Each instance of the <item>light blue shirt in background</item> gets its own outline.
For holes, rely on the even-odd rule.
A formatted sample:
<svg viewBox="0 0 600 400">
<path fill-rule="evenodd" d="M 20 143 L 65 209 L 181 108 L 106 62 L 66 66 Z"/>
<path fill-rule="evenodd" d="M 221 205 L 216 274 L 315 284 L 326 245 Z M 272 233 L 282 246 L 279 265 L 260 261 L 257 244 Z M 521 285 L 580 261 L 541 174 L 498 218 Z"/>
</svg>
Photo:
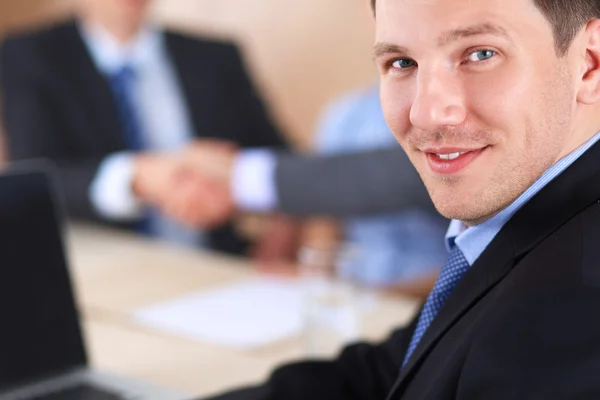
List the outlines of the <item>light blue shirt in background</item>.
<svg viewBox="0 0 600 400">
<path fill-rule="evenodd" d="M 481 224 L 466 229 L 463 223 L 457 220 L 452 220 L 446 234 L 446 245 L 449 250 L 452 240 L 460 249 L 471 266 L 475 262 L 503 227 L 517 211 L 550 182 L 564 171 L 592 146 L 600 139 L 600 133 L 598 133 L 583 145 L 560 160 L 541 175 L 539 179 L 524 192 L 510 205 L 495 216 Z"/>
<path fill-rule="evenodd" d="M 423 210 L 414 209 L 402 212 L 369 217 L 351 218 L 344 221 L 346 236 L 349 242 L 357 247 L 357 258 L 355 262 L 346 265 L 343 273 L 370 285 L 383 285 L 409 281 L 434 273 L 441 267 L 447 256 L 443 238 L 447 227 L 447 221 L 440 216 Z M 316 138 L 316 150 L 322 154 L 331 154 L 399 146 L 386 124 L 381 108 L 377 85 L 373 87 L 345 96 L 328 108 L 324 114 Z"/>
</svg>

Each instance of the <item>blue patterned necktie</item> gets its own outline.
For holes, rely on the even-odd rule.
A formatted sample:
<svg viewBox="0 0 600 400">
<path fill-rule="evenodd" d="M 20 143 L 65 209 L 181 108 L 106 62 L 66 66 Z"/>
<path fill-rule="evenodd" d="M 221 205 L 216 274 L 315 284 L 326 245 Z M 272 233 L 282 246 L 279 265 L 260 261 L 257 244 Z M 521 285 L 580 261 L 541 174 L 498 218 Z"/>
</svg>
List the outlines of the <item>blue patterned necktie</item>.
<svg viewBox="0 0 600 400">
<path fill-rule="evenodd" d="M 454 244 L 447 261 L 442 268 L 434 287 L 427 299 L 421 313 L 414 333 L 403 362 L 403 368 L 408 361 L 429 326 L 462 277 L 469 268 L 469 264 L 459 247 Z"/>
<path fill-rule="evenodd" d="M 129 66 L 124 66 L 115 73 L 111 75 L 109 79 L 118 111 L 122 127 L 123 139 L 129 150 L 134 151 L 141 151 L 145 149 L 142 130 L 134 99 L 135 71 Z"/>
</svg>

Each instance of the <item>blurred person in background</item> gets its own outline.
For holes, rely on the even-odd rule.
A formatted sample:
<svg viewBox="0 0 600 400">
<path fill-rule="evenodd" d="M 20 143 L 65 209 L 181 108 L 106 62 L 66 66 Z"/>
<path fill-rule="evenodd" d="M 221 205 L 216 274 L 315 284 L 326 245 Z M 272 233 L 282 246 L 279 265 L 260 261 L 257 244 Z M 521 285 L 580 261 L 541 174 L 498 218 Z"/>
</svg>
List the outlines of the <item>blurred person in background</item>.
<svg viewBox="0 0 600 400">
<path fill-rule="evenodd" d="M 65 191 L 68 213 L 76 218 L 106 222 L 176 242 L 207 246 L 216 250 L 243 255 L 249 244 L 233 230 L 227 188 L 215 185 L 182 164 L 178 153 L 199 138 L 216 138 L 229 141 L 243 148 L 265 146 L 286 149 L 286 143 L 274 125 L 245 69 L 241 55 L 235 44 L 185 36 L 161 28 L 146 21 L 150 0 L 79 0 L 76 18 L 56 26 L 33 32 L 9 35 L 2 48 L 0 59 L 3 100 L 9 155 L 12 160 L 45 157 L 57 163 Z M 264 239 L 271 256 L 278 257 L 268 236 L 277 237 L 282 246 L 281 253 L 289 253 L 289 242 L 281 238 L 294 236 L 294 225 L 279 216 Z M 182 197 L 202 199 L 194 204 L 195 209 L 220 216 L 217 222 L 203 220 L 205 231 L 198 229 L 182 201 L 177 200 Z M 228 153 L 230 144 L 213 142 L 214 148 Z"/>
<path fill-rule="evenodd" d="M 395 213 L 384 213 L 371 216 L 355 217 L 340 221 L 341 229 L 326 226 L 335 223 L 328 219 L 313 219 L 308 222 L 310 231 L 317 232 L 318 238 L 307 237 L 308 246 L 328 247 L 340 242 L 347 242 L 356 248 L 356 257 L 343 264 L 342 274 L 368 286 L 379 287 L 390 287 L 394 286 L 424 297 L 430 290 L 447 255 L 443 240 L 448 221 L 432 209 L 425 207 L 414 207 Z M 325 111 L 315 139 L 315 148 L 319 154 L 335 154 L 394 147 L 399 145 L 387 126 L 381 108 L 378 85 L 373 85 L 367 88 L 350 93 L 334 101 Z"/>
</svg>

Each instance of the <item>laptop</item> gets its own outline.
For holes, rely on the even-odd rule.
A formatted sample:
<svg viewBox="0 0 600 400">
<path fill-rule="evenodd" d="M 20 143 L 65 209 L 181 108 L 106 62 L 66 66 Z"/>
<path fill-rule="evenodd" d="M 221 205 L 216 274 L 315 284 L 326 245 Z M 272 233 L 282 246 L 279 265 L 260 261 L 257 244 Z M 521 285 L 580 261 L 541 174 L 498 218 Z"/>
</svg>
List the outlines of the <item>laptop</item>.
<svg viewBox="0 0 600 400">
<path fill-rule="evenodd" d="M 28 163 L 10 167 L 0 175 L 0 400 L 131 400 L 135 399 L 182 400 L 182 396 L 167 390 L 95 370 L 89 366 L 63 244 L 61 214 L 52 180 L 48 172 L 50 164 Z"/>
</svg>

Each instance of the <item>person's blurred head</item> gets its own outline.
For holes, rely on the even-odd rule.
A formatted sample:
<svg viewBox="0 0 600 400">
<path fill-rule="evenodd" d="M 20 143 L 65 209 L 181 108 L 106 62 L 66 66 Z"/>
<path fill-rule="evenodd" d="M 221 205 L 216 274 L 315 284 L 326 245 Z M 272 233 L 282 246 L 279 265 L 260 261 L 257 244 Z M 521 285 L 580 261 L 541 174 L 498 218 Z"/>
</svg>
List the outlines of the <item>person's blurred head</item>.
<svg viewBox="0 0 600 400">
<path fill-rule="evenodd" d="M 593 0 L 372 0 L 376 11 L 376 32 L 375 59 L 380 71 L 382 105 L 389 126 L 419 172 L 438 210 L 447 217 L 461 220 L 468 224 L 477 224 L 491 217 L 509 205 L 548 168 L 587 140 L 600 129 L 600 19 L 600 2 Z"/>
<path fill-rule="evenodd" d="M 80 0 L 80 10 L 84 18 L 91 19 L 101 24 L 120 40 L 126 41 L 136 34 L 144 23 L 151 0 Z"/>
</svg>

